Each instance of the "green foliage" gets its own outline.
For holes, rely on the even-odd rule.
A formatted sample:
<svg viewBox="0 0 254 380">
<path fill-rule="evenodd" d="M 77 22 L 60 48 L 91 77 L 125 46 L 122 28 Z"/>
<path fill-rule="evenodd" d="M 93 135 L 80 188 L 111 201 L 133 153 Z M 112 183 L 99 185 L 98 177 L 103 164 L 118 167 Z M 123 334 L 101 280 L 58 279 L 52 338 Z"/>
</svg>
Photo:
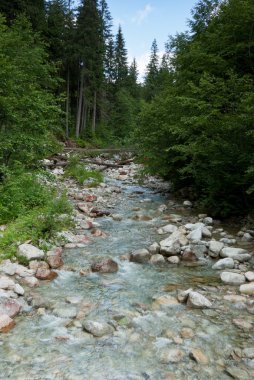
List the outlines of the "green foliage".
<svg viewBox="0 0 254 380">
<path fill-rule="evenodd" d="M 173 182 L 176 190 L 180 187 L 192 187 L 201 205 L 215 215 L 224 216 L 251 211 L 254 205 L 253 186 L 254 181 L 253 174 L 254 161 L 253 157 L 254 143 L 253 125 L 254 121 L 253 68 L 250 63 L 253 56 L 254 36 L 251 32 L 253 25 L 253 3 L 249 0 L 230 0 L 219 5 L 217 0 L 204 0 L 199 2 L 194 10 L 193 19 L 190 23 L 192 34 L 181 34 L 170 40 L 167 46 L 167 54 L 173 53 L 171 61 L 172 69 L 166 86 L 162 86 L 158 94 L 151 103 L 143 106 L 135 136 L 143 160 L 152 172 L 159 173 Z"/>
<path fill-rule="evenodd" d="M 10 223 L 0 239 L 0 259 L 9 258 L 16 255 L 17 247 L 20 244 L 31 240 L 34 245 L 41 246 L 43 240 L 54 240 L 56 237 L 56 233 L 72 226 L 73 224 L 71 217 L 72 208 L 65 195 L 61 195 L 59 196 L 55 196 L 46 202 L 43 206 L 34 208 L 24 214 L 20 214 L 16 220 Z"/>
<path fill-rule="evenodd" d="M 58 191 L 48 174 L 42 171 L 32 172 L 27 172 L 18 164 L 13 172 L 8 173 L 0 188 L 0 224 L 8 223 L 7 228 L 0 239 L 0 258 L 15 255 L 17 245 L 23 243 L 30 239 L 34 244 L 39 245 L 41 240 L 46 240 L 54 238 L 55 233 L 71 225 L 72 208 L 65 194 Z"/>
<path fill-rule="evenodd" d="M 65 177 L 70 177 L 74 179 L 80 184 L 82 185 L 86 180 L 90 187 L 93 187 L 98 186 L 99 183 L 103 182 L 103 177 L 101 173 L 97 171 L 92 170 L 88 170 L 80 163 L 80 159 L 79 157 L 74 155 L 70 157 L 68 164 L 65 171 Z"/>
<path fill-rule="evenodd" d="M 10 166 L 17 160 L 28 165 L 38 159 L 53 152 L 58 149 L 58 145 L 54 137 L 54 133 L 60 124 L 61 113 L 52 92 L 57 83 L 56 73 L 53 67 L 46 62 L 47 57 L 45 53 L 44 45 L 32 31 L 27 21 L 23 18 L 19 18 L 10 28 L 6 27 L 4 19 L 0 16 L 0 80 L 1 84 L 0 93 L 0 167 L 6 166 Z"/>
<path fill-rule="evenodd" d="M 20 215 L 25 213 L 33 208 L 42 206 L 48 203 L 52 196 L 53 190 L 51 191 L 40 182 L 40 178 L 43 178 L 43 173 L 37 172 L 27 172 L 21 166 L 16 166 L 13 171 L 8 173 L 0 186 L 0 223 L 4 224 L 16 219 Z"/>
</svg>

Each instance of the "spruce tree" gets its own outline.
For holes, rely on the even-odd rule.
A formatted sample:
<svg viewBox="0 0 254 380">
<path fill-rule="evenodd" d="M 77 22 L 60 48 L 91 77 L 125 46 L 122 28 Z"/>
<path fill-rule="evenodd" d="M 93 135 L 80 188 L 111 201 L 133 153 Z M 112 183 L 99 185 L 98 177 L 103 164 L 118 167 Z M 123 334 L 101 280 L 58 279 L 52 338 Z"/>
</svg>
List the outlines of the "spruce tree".
<svg viewBox="0 0 254 380">
<path fill-rule="evenodd" d="M 154 39 L 151 48 L 150 60 L 147 66 L 145 81 L 145 99 L 149 101 L 153 99 L 157 92 L 158 80 L 159 68 L 159 64 L 158 47 L 156 39 Z"/>
<path fill-rule="evenodd" d="M 126 49 L 124 37 L 122 31 L 121 26 L 119 26 L 118 32 L 116 36 L 115 45 L 115 70 L 116 84 L 118 88 L 119 88 L 125 84 L 126 84 L 128 73 L 128 66 L 127 49 Z"/>
</svg>

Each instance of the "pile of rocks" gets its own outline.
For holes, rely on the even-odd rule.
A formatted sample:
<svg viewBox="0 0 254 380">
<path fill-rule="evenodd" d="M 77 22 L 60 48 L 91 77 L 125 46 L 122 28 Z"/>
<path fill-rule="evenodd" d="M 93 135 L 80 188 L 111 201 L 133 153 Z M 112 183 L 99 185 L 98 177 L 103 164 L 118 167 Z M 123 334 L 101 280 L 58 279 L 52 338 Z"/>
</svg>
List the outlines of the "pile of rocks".
<svg viewBox="0 0 254 380">
<path fill-rule="evenodd" d="M 58 275 L 53 269 L 59 268 L 63 263 L 61 256 L 62 252 L 62 248 L 56 248 L 46 253 L 30 244 L 23 244 L 18 247 L 17 256 L 22 258 L 28 261 L 28 267 L 9 260 L 3 261 L 0 266 L 0 332 L 8 332 L 15 324 L 13 318 L 18 314 L 28 307 L 24 297 L 25 295 L 25 288 L 28 287 L 32 288 L 40 285 L 40 280 L 52 280 Z"/>
<path fill-rule="evenodd" d="M 221 229 L 215 229 L 213 225 L 213 218 L 202 215 L 198 223 L 181 224 L 182 220 L 181 215 L 172 214 L 167 217 L 172 222 L 156 230 L 159 235 L 169 235 L 158 243 L 156 242 L 149 247 L 133 251 L 130 255 L 130 261 L 138 263 L 163 264 L 167 262 L 171 264 L 178 264 L 181 262 L 193 262 L 197 265 L 211 265 L 213 270 L 221 270 L 220 277 L 223 283 L 231 285 L 241 285 L 240 292 L 245 294 L 254 295 L 254 272 L 250 271 L 251 267 L 250 261 L 254 255 L 243 248 L 228 246 L 237 242 L 232 236 L 228 235 Z M 218 235 L 222 237 L 218 240 Z"/>
</svg>

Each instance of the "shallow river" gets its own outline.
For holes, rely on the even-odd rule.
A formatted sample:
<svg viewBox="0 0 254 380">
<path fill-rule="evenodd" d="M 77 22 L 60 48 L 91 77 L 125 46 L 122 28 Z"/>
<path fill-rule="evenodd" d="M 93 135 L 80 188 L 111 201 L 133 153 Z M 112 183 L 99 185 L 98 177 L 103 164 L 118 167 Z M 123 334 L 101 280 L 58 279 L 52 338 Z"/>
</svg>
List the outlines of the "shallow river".
<svg viewBox="0 0 254 380">
<path fill-rule="evenodd" d="M 97 238 L 84 249 L 65 250 L 63 259 L 66 265 L 78 271 L 59 270 L 57 279 L 49 283 L 45 283 L 32 292 L 38 298 L 42 297 L 49 306 L 45 311 L 38 313 L 36 309 L 27 310 L 27 314 L 17 317 L 17 327 L 7 334 L 0 336 L 0 379 L 37 380 L 41 379 L 86 380 L 142 380 L 179 379 L 222 380 L 231 378 L 226 371 L 227 367 L 237 367 L 245 372 L 248 378 L 246 363 L 236 363 L 230 355 L 235 348 L 254 347 L 253 332 L 244 332 L 231 323 L 232 319 L 240 316 L 248 320 L 254 317 L 240 307 L 221 299 L 231 287 L 222 287 L 217 273 L 208 266 L 191 267 L 167 265 L 162 266 L 142 265 L 120 259 L 120 255 L 128 254 L 131 250 L 147 247 L 152 243 L 162 239 L 156 232 L 157 227 L 166 224 L 161 218 L 162 214 L 157 211 L 160 205 L 168 201 L 164 196 L 155 193 L 147 188 L 123 184 L 123 192 L 116 198 L 114 212 L 124 215 L 123 221 L 115 221 L 108 217 L 98 219 L 101 229 L 109 235 L 105 238 Z M 100 321 L 110 322 L 116 329 L 113 335 L 96 338 L 83 331 L 78 321 L 59 317 L 56 309 L 67 311 L 79 306 L 65 302 L 67 297 L 80 297 L 77 301 L 87 305 L 89 311 L 85 318 Z M 206 296 L 214 303 L 214 309 L 206 310 L 198 310 L 187 308 L 184 304 L 156 307 L 152 298 L 167 294 L 175 296 L 178 289 L 187 289 L 191 287 L 207 291 Z M 110 256 L 119 263 L 119 271 L 115 274 L 92 274 L 81 276 L 78 270 L 88 267 L 94 255 L 99 256 Z M 184 355 L 178 363 L 164 363 L 163 354 L 173 348 L 181 350 Z M 190 351 L 195 348 L 201 350 L 208 359 L 209 363 L 205 365 L 196 363 L 190 356 Z M 152 221 L 136 221 L 132 219 L 135 207 L 140 207 L 143 213 L 152 217 Z M 193 330 L 193 337 L 184 337 L 181 333 L 185 328 Z M 142 202 L 149 197 L 152 202 Z"/>
</svg>

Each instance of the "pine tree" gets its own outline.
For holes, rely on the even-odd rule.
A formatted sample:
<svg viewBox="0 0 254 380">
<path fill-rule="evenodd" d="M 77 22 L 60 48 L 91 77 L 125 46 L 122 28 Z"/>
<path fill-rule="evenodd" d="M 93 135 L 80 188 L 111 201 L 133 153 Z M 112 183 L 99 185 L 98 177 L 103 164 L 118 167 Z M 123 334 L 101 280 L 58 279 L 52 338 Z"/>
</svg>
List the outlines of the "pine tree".
<svg viewBox="0 0 254 380">
<path fill-rule="evenodd" d="M 153 99 L 157 92 L 158 80 L 159 68 L 159 64 L 158 47 L 156 39 L 154 39 L 154 40 L 151 47 L 151 53 L 149 62 L 147 66 L 145 81 L 145 99 L 149 101 Z"/>
<path fill-rule="evenodd" d="M 116 36 L 115 45 L 115 68 L 116 84 L 118 88 L 126 84 L 126 82 L 128 74 L 128 65 L 127 50 L 125 46 L 125 42 L 122 31 L 121 26 L 119 26 L 118 32 Z"/>
<path fill-rule="evenodd" d="M 129 69 L 128 82 L 128 88 L 130 93 L 135 99 L 139 99 L 140 93 L 140 87 L 138 83 L 138 74 L 139 76 L 136 59 L 134 58 L 131 64 Z"/>
</svg>

